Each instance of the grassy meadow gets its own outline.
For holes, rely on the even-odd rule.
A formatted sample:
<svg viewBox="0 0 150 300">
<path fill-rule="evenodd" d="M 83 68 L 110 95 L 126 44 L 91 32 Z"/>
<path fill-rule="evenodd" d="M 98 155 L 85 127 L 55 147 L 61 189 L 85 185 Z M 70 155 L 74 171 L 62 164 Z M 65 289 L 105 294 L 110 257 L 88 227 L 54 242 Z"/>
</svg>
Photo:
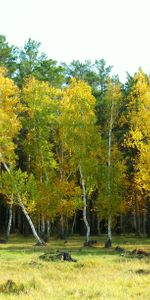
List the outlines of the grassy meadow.
<svg viewBox="0 0 150 300">
<path fill-rule="evenodd" d="M 136 248 L 142 248 L 150 253 L 150 239 L 143 238 L 137 239 L 133 237 L 113 237 L 113 249 L 104 249 L 104 243 L 105 237 L 100 237 L 97 244 L 92 247 L 83 247 L 84 238 L 76 236 L 68 238 L 68 243 L 64 243 L 64 241 L 51 238 L 47 246 L 41 247 L 34 246 L 35 242 L 32 238 L 25 238 L 12 236 L 7 244 L 0 244 L 0 299 L 18 300 L 41 300 L 54 299 L 59 300 L 68 299 L 77 299 L 86 300 L 90 299 L 111 300 L 150 300 L 150 257 L 145 257 L 140 259 L 136 257 L 124 256 L 114 250 L 115 246 L 119 245 L 123 247 L 127 250 L 132 250 Z M 77 259 L 77 262 L 45 262 L 38 257 L 45 252 L 54 252 L 57 250 L 62 250 L 69 251 L 72 257 Z"/>
</svg>

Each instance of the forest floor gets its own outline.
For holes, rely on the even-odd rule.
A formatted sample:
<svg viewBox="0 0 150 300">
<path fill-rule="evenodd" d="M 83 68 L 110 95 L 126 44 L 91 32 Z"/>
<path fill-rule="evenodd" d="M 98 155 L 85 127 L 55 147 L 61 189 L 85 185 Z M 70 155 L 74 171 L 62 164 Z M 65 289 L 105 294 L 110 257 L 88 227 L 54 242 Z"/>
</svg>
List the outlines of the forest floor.
<svg viewBox="0 0 150 300">
<path fill-rule="evenodd" d="M 107 300 L 150 300 L 150 256 L 140 257 L 134 256 L 124 253 L 117 253 L 114 248 L 118 245 L 125 248 L 126 250 L 143 249 L 150 253 L 150 239 L 144 238 L 139 239 L 129 236 L 113 237 L 113 248 L 109 249 L 104 249 L 104 241 L 107 237 L 98 237 L 98 243 L 90 247 L 83 247 L 84 238 L 77 236 L 69 238 L 67 243 L 61 240 L 51 238 L 47 246 L 41 247 L 34 246 L 34 240 L 31 238 L 25 238 L 12 236 L 7 244 L 0 244 L 0 299 L 18 300 L 65 300 L 75 299 L 86 300 L 90 299 Z M 77 262 L 57 261 L 43 261 L 38 257 L 47 251 L 53 253 L 58 250 L 63 251 L 69 251 L 72 257 L 77 259 Z M 91 238 L 96 240 L 96 237 Z"/>
</svg>

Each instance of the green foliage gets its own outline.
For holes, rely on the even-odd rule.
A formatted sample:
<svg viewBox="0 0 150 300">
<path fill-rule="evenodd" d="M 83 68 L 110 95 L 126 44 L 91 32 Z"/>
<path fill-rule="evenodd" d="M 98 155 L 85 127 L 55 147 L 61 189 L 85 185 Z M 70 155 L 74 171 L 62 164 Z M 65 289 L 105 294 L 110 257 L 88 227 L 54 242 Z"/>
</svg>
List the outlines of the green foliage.
<svg viewBox="0 0 150 300">
<path fill-rule="evenodd" d="M 46 59 L 41 59 L 34 73 L 34 76 L 39 80 L 45 81 L 49 82 L 52 86 L 57 87 L 61 87 L 65 82 L 65 67 L 62 65 L 58 65 L 57 61 L 51 59 L 45 58 Z"/>
<path fill-rule="evenodd" d="M 125 206 L 124 204 L 126 196 L 126 168 L 125 161 L 123 158 L 122 154 L 119 150 L 116 145 L 113 144 L 111 152 L 111 159 L 110 178 L 111 192 L 109 196 L 108 185 L 108 174 L 107 157 L 103 158 L 104 159 L 101 163 L 99 167 L 98 188 L 98 195 L 94 205 L 96 210 L 102 219 L 103 218 L 107 218 L 108 214 L 108 211 L 111 211 L 111 214 L 114 219 L 116 215 L 119 215 L 125 211 Z"/>
<path fill-rule="evenodd" d="M 39 61 L 45 58 L 45 56 L 41 55 L 40 57 L 39 52 L 40 43 L 35 41 L 30 38 L 25 44 L 23 49 L 18 49 L 18 60 L 17 73 L 16 80 L 19 86 L 22 86 L 23 82 L 28 76 L 32 74 L 33 75 L 39 63 Z"/>
<path fill-rule="evenodd" d="M 2 35 L 0 35 L 0 66 L 7 68 L 7 73 L 9 77 L 13 77 L 17 67 L 16 58 L 16 48 L 13 46 L 9 46 L 8 42 L 6 41 L 6 37 Z"/>
<path fill-rule="evenodd" d="M 46 54 L 40 52 L 40 43 L 30 39 L 25 44 L 23 49 L 14 48 L 8 44 L 5 37 L 0 34 L 0 139 L 1 189 L 2 193 L 18 204 L 17 193 L 21 196 L 22 201 L 26 208 L 36 219 L 41 215 L 52 220 L 61 215 L 67 218 L 71 218 L 77 210 L 82 208 L 81 199 L 82 199 L 79 176 L 80 170 L 82 171 L 88 198 L 92 200 L 92 206 L 101 216 L 106 218 L 111 210 L 111 215 L 115 216 L 125 210 L 124 200 L 127 195 L 126 190 L 133 203 L 135 191 L 138 195 L 140 207 L 145 209 L 145 205 L 150 192 L 150 185 L 149 181 L 150 173 L 150 157 L 149 153 L 150 141 L 150 86 L 149 77 L 140 69 L 133 77 L 128 74 L 127 83 L 122 87 L 117 76 L 111 77 L 112 66 L 107 66 L 104 59 L 97 60 L 93 63 L 89 60 L 84 62 L 74 61 L 70 64 L 59 64 L 54 60 L 48 58 Z M 6 74 L 15 80 L 7 78 Z M 10 172 L 6 173 L 7 167 Z M 14 80 L 19 87 L 14 84 Z"/>
<path fill-rule="evenodd" d="M 38 42 L 30 38 L 25 44 L 23 49 L 18 49 L 17 54 L 17 70 L 16 74 L 15 79 L 17 83 L 20 87 L 23 85 L 25 79 L 32 75 L 33 76 L 38 80 L 47 81 L 53 86 L 57 87 L 61 87 L 64 82 L 65 71 L 64 67 L 57 64 L 57 62 L 51 59 L 48 59 L 46 54 L 44 53 L 40 53 L 39 49 L 41 44 Z"/>
<path fill-rule="evenodd" d="M 13 196 L 13 203 L 14 203 L 18 205 L 18 195 L 21 195 L 23 204 L 24 204 L 28 211 L 29 212 L 33 213 L 36 208 L 36 202 L 39 196 L 38 190 L 37 188 L 37 184 L 33 175 L 33 174 L 28 175 L 26 172 L 22 172 L 19 168 L 18 170 L 11 169 L 11 177 L 9 173 L 5 172 L 2 173 L 1 178 L 1 192 L 6 195 L 8 199 L 12 199 L 12 194 Z"/>
<path fill-rule="evenodd" d="M 23 88 L 22 96 L 24 101 L 25 106 L 26 114 L 25 118 L 22 118 L 23 125 L 26 130 L 26 138 L 23 142 L 24 149 L 29 159 L 29 164 L 28 168 L 34 172 L 35 176 L 44 178 L 49 177 L 49 172 L 56 168 L 56 163 L 52 149 L 52 143 L 50 143 L 50 138 L 53 142 L 53 137 L 55 130 L 55 126 L 57 126 L 57 113 L 58 99 L 62 93 L 60 91 L 54 88 L 50 87 L 48 83 L 40 82 L 34 78 L 30 78 L 26 83 Z"/>
<path fill-rule="evenodd" d="M 103 97 L 103 104 L 105 108 L 103 112 L 105 121 L 101 126 L 102 130 L 102 134 L 101 151 L 102 155 L 100 159 L 99 171 L 98 184 L 98 196 L 96 200 L 95 205 L 97 211 L 101 218 L 107 218 L 110 214 L 112 218 L 113 217 L 122 212 L 124 208 L 123 203 L 125 199 L 124 195 L 125 191 L 125 184 L 126 172 L 125 161 L 119 147 L 117 139 L 116 130 L 118 115 L 122 102 L 121 87 L 120 83 L 115 80 L 109 80 L 107 83 L 107 89 Z"/>
</svg>

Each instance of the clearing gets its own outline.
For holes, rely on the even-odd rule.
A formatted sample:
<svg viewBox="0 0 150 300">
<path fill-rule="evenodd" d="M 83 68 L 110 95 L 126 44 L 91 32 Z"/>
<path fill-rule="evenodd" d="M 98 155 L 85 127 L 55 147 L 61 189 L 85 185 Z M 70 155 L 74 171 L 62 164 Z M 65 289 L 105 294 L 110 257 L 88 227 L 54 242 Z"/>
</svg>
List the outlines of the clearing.
<svg viewBox="0 0 150 300">
<path fill-rule="evenodd" d="M 125 248 L 125 250 L 141 249 L 150 252 L 150 239 L 144 238 L 137 239 L 132 236 L 122 236 L 113 238 L 113 249 L 104 249 L 105 236 L 98 238 L 98 243 L 93 245 L 93 247 L 83 247 L 84 237 L 75 236 L 69 238 L 67 243 L 61 240 L 51 238 L 47 246 L 43 247 L 34 246 L 35 242 L 32 238 L 25 238 L 12 236 L 7 244 L 0 244 L 0 299 L 18 300 L 48 300 L 64 300 L 75 299 L 86 300 L 90 299 L 111 300 L 150 300 L 150 256 L 140 258 L 122 254 L 115 251 L 114 248 L 118 245 Z M 70 262 L 64 261 L 52 262 L 40 260 L 39 256 L 46 252 L 56 252 L 57 250 L 69 252 L 73 258 L 77 259 L 77 262 Z M 92 237 L 92 239 L 97 239 L 97 237 Z"/>
</svg>

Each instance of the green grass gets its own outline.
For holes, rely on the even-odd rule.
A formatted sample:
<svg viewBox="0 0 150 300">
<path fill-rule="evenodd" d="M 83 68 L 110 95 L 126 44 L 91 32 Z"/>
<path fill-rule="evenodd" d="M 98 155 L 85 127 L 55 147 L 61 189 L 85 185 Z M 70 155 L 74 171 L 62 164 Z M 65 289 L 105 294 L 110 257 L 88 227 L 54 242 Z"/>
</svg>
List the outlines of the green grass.
<svg viewBox="0 0 150 300">
<path fill-rule="evenodd" d="M 82 247 L 85 239 L 77 236 L 68 239 L 68 243 L 64 244 L 64 242 L 59 240 L 51 239 L 46 247 L 36 247 L 33 239 L 29 238 L 20 238 L 13 236 L 7 244 L 0 244 L 0 299 L 19 300 L 25 299 L 44 300 L 82 299 L 119 300 L 150 300 L 150 286 L 149 288 L 150 276 L 150 257 L 140 259 L 136 258 L 122 256 L 114 251 L 114 249 L 104 249 L 104 243 L 105 237 L 99 237 L 99 243 L 92 247 Z M 113 248 L 117 245 L 123 246 L 127 250 L 132 250 L 136 248 L 141 248 L 150 252 L 150 239 L 143 238 L 137 239 L 131 236 L 121 237 L 114 237 L 113 242 Z M 72 256 L 78 260 L 76 263 L 66 262 L 46 262 L 39 259 L 40 255 L 45 252 L 53 252 L 59 249 L 70 251 Z M 14 285 L 10 287 L 8 279 L 12 281 Z M 145 270 L 141 274 L 137 272 L 140 269 Z"/>
</svg>

